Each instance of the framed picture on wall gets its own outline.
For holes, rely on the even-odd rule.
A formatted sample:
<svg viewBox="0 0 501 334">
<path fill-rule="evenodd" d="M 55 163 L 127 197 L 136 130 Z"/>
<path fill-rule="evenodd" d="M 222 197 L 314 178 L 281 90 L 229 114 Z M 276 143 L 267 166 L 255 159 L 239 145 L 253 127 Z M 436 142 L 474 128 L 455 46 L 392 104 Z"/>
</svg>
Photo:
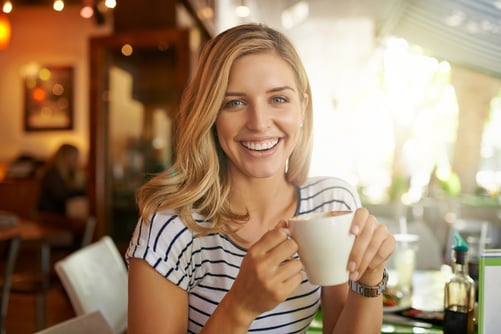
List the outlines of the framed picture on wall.
<svg viewBox="0 0 501 334">
<path fill-rule="evenodd" d="M 41 66 L 24 77 L 24 93 L 25 97 L 24 116 L 24 127 L 25 131 L 43 131 L 66 130 L 73 129 L 74 112 L 73 109 L 74 87 L 74 68 L 71 66 Z"/>
</svg>

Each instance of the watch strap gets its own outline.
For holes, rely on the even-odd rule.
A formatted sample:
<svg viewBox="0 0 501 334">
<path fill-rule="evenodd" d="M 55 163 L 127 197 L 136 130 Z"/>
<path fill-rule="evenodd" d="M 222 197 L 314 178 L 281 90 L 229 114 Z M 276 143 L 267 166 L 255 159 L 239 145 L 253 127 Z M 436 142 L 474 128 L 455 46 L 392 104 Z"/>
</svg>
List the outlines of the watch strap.
<svg viewBox="0 0 501 334">
<path fill-rule="evenodd" d="M 350 289 L 356 293 L 365 297 L 377 297 L 381 295 L 385 289 L 388 281 L 389 275 L 385 267 L 383 273 L 383 277 L 381 281 L 375 286 L 369 286 L 359 282 L 350 280 L 348 282 Z"/>
</svg>

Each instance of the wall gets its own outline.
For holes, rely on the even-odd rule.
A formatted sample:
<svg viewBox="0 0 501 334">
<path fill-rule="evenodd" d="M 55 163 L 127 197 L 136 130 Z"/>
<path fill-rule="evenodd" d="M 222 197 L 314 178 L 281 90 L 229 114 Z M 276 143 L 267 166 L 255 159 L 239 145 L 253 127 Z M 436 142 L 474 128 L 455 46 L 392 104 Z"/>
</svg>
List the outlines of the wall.
<svg viewBox="0 0 501 334">
<path fill-rule="evenodd" d="M 56 12 L 50 7 L 40 7 L 16 8 L 9 16 L 12 27 L 12 40 L 8 49 L 0 51 L 0 163 L 10 160 L 22 153 L 31 154 L 43 159 L 48 156 L 57 148 L 60 143 L 68 141 L 77 144 L 82 150 L 82 157 L 85 163 L 87 157 L 89 142 L 88 119 L 89 102 L 88 97 L 88 40 L 90 36 L 97 36 L 111 33 L 112 23 L 108 22 L 101 26 L 96 25 L 93 19 L 82 19 L 79 14 L 80 6 L 67 6 L 63 12 Z M 70 65 L 75 67 L 74 94 L 74 130 L 64 131 L 24 132 L 23 123 L 23 111 L 24 105 L 23 84 L 21 74 L 24 67 L 32 62 L 44 65 Z"/>
</svg>

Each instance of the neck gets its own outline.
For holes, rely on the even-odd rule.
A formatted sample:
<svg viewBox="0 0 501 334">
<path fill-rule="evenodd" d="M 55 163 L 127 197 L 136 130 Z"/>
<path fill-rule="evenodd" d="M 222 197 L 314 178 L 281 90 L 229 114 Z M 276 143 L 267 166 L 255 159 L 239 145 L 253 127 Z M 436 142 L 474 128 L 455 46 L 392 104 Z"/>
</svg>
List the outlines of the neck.
<svg viewBox="0 0 501 334">
<path fill-rule="evenodd" d="M 284 177 L 275 177 L 271 178 L 237 180 L 233 179 L 232 184 L 233 191 L 230 196 L 230 200 L 233 208 L 239 211 L 244 211 L 248 210 L 251 215 L 261 216 L 265 216 L 267 212 L 274 212 L 279 208 L 291 205 L 292 201 L 295 204 L 296 195 L 294 186 L 286 181 Z"/>
<path fill-rule="evenodd" d="M 246 246 L 251 245 L 257 240 L 266 232 L 274 228 L 282 220 L 286 220 L 294 214 L 296 209 L 297 197 L 295 186 L 286 182 L 285 177 L 277 178 L 233 180 L 232 189 L 239 189 L 232 191 L 230 198 L 231 205 L 233 210 L 241 213 L 248 212 L 250 217 L 249 221 L 237 233 L 238 241 Z"/>
</svg>

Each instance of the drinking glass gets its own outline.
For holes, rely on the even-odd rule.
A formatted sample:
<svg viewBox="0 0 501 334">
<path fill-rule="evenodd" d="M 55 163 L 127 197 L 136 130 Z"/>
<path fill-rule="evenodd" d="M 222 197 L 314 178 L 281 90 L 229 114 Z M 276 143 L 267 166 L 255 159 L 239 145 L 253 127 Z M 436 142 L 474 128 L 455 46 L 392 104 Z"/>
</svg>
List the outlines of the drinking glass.
<svg viewBox="0 0 501 334">
<path fill-rule="evenodd" d="M 419 236 L 412 234 L 395 234 L 396 243 L 396 247 L 392 257 L 393 261 L 392 264 L 395 277 L 396 286 L 400 299 L 400 304 L 410 304 L 412 295 L 412 277 L 415 269 L 416 257 L 416 253 L 418 246 Z"/>
</svg>

